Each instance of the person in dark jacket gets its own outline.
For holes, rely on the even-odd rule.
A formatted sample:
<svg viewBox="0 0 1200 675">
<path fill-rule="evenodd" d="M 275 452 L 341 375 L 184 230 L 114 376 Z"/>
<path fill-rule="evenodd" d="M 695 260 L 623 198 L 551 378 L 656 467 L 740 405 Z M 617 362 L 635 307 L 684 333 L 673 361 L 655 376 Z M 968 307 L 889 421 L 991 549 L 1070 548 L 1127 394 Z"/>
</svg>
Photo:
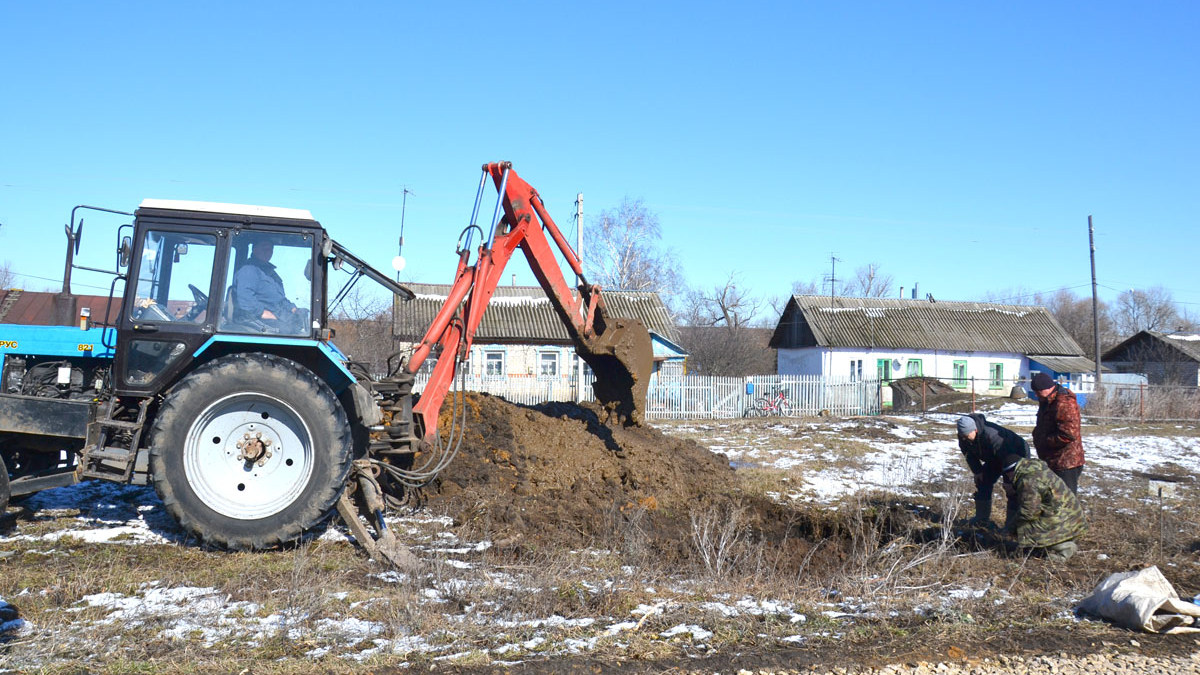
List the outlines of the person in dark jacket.
<svg viewBox="0 0 1200 675">
<path fill-rule="evenodd" d="M 1009 454 L 1025 457 L 1029 456 L 1028 444 L 1022 437 L 1007 428 L 986 420 L 983 414 L 976 413 L 960 417 L 957 422 L 959 448 L 973 474 L 975 486 L 975 514 L 970 523 L 975 526 L 990 524 L 994 486 L 1003 473 L 1003 458 Z M 1006 526 L 1011 523 L 1015 508 L 1014 500 L 1007 500 Z"/>
<path fill-rule="evenodd" d="M 1059 476 L 1073 493 L 1077 493 L 1078 483 L 1084 464 L 1084 452 L 1081 437 L 1081 418 L 1077 399 L 1072 391 L 1058 384 L 1046 373 L 1038 372 L 1032 377 L 1031 386 L 1039 398 L 1039 406 L 1032 436 L 1038 457 L 1047 463 L 1052 471 Z"/>
<path fill-rule="evenodd" d="M 1087 531 L 1087 526 L 1083 510 L 1076 496 L 1045 462 L 1036 458 L 1024 458 L 1010 454 L 1004 460 L 1005 489 L 1017 505 L 1017 512 L 1011 530 L 1019 546 L 1042 552 L 1050 560 L 1067 560 L 1077 551 L 1076 539 Z"/>
</svg>

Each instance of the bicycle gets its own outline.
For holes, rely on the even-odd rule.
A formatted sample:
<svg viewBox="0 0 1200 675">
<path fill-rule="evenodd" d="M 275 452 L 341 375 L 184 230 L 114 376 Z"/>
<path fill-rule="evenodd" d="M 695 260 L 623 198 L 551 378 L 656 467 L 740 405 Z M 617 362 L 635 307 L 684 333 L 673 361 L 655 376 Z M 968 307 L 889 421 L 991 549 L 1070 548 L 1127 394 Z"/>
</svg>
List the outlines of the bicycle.
<svg viewBox="0 0 1200 675">
<path fill-rule="evenodd" d="M 785 391 L 781 388 L 775 391 L 773 395 L 761 397 L 757 399 L 745 409 L 743 417 L 752 417 L 776 415 L 783 416 L 790 416 L 791 412 L 790 403 L 786 396 Z"/>
</svg>

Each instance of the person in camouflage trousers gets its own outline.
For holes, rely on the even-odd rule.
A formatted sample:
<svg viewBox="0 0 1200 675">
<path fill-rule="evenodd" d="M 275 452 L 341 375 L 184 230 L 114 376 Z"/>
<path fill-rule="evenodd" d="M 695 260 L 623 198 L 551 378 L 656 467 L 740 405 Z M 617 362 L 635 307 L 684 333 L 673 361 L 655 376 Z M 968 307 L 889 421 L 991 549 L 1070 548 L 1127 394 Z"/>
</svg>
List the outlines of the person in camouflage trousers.
<svg viewBox="0 0 1200 675">
<path fill-rule="evenodd" d="M 1075 495 L 1044 461 L 1036 458 L 1024 458 L 1011 453 L 1004 458 L 1005 487 L 1017 504 L 1017 512 L 1013 528 L 1017 544 L 1022 547 L 1043 551 L 1049 560 L 1067 560 L 1077 551 L 1076 539 L 1086 532 L 1087 526 L 1082 507 Z"/>
</svg>

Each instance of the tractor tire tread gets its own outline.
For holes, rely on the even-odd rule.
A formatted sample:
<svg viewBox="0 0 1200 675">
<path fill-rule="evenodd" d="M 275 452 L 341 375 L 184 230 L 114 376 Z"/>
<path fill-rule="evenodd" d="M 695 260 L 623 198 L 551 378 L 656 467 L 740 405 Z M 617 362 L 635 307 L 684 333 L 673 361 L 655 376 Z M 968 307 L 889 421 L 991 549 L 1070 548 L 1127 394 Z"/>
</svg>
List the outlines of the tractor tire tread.
<svg viewBox="0 0 1200 675">
<path fill-rule="evenodd" d="M 311 371 L 292 360 L 266 353 L 252 353 L 221 357 L 202 366 L 182 379 L 166 393 L 150 432 L 150 472 L 153 483 L 166 509 L 184 530 L 208 545 L 233 550 L 260 550 L 276 548 L 315 534 L 323 529 L 335 512 L 335 507 L 349 475 L 352 457 L 352 433 L 343 408 L 329 387 Z M 281 512 L 262 519 L 251 532 L 237 526 L 249 521 L 236 522 L 208 509 L 189 489 L 180 464 L 186 433 L 199 408 L 215 398 L 210 392 L 229 392 L 229 377 L 246 377 L 248 373 L 284 390 L 291 389 L 302 396 L 292 404 L 308 399 L 303 405 L 315 405 L 329 414 L 331 421 L 322 439 L 320 430 L 313 430 L 314 474 L 304 494 Z M 329 454 L 327 468 L 320 456 L 323 446 Z M 328 476 L 315 475 L 323 469 Z M 311 425 L 322 420 L 305 420 Z"/>
</svg>

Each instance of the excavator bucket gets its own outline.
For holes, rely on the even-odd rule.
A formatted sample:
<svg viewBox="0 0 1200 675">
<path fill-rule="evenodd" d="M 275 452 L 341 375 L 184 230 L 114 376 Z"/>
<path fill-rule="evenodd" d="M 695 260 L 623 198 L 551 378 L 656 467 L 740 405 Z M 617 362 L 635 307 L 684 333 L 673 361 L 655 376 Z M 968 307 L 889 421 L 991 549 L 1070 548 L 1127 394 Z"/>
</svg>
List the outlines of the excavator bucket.
<svg viewBox="0 0 1200 675">
<path fill-rule="evenodd" d="M 608 419 L 628 426 L 641 424 L 644 418 L 649 379 L 653 369 L 653 349 L 649 332 L 641 322 L 635 319 L 615 318 L 604 316 L 604 330 L 593 337 L 576 342 L 576 351 L 592 369 L 595 376 L 593 387 L 597 400 L 606 410 Z"/>
</svg>

